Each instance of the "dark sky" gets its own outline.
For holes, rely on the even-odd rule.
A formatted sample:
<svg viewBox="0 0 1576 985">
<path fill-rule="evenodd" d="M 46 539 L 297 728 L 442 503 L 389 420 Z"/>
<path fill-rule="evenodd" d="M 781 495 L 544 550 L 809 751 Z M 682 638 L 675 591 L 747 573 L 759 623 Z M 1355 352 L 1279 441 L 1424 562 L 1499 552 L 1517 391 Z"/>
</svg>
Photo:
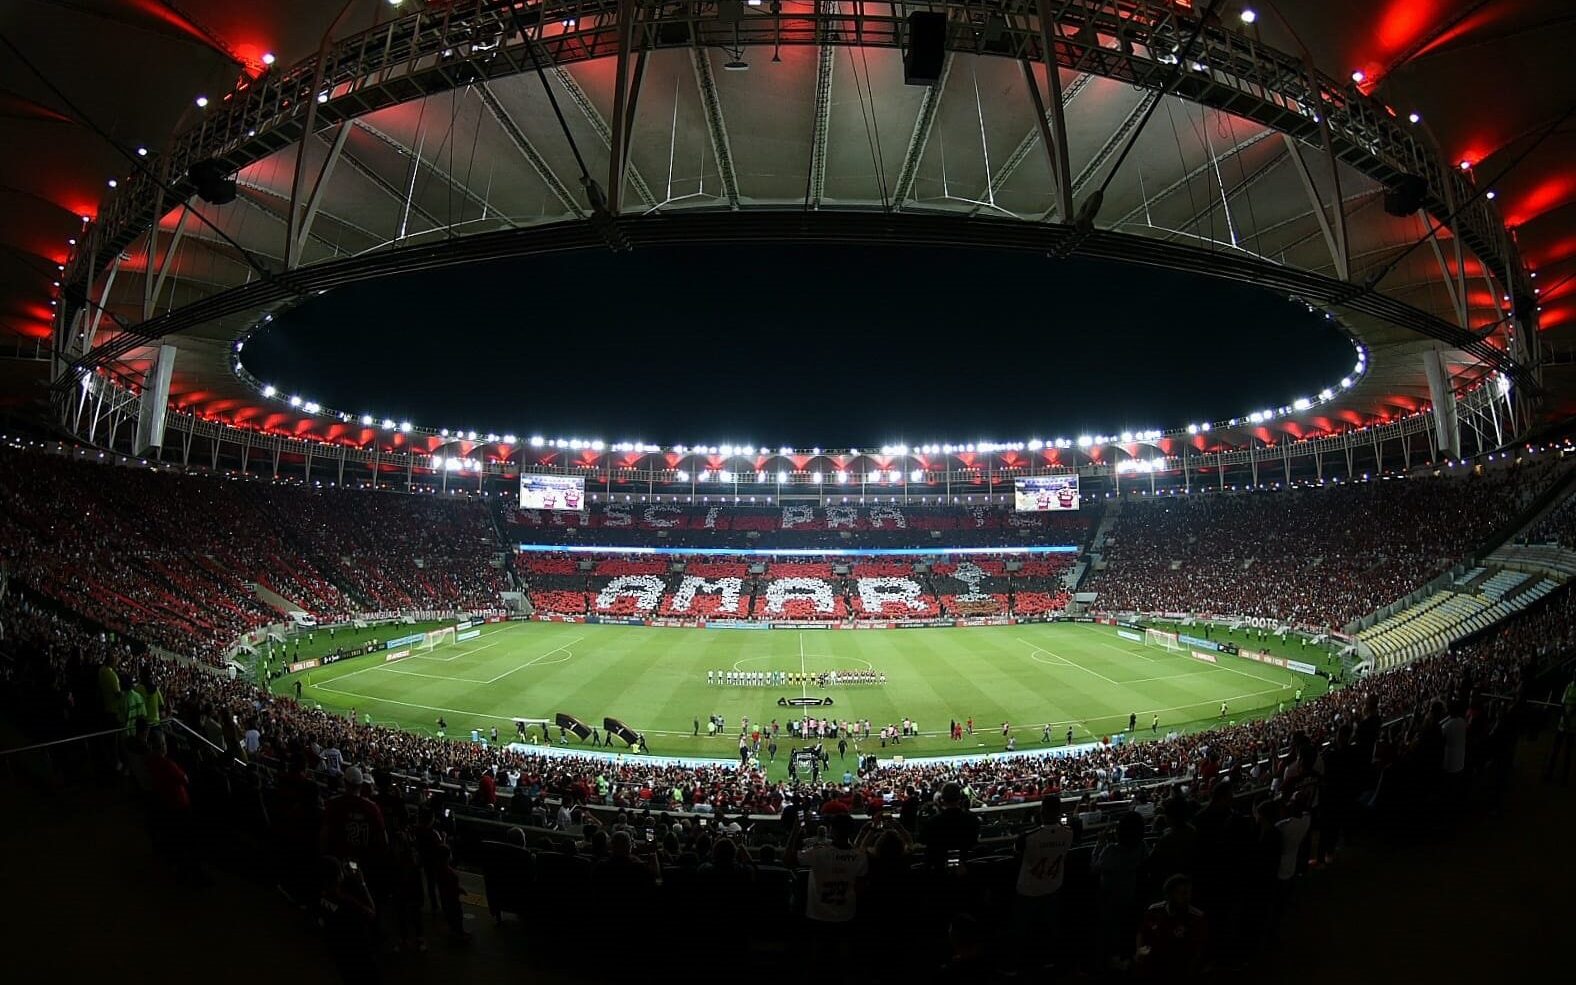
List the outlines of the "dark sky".
<svg viewBox="0 0 1576 985">
<path fill-rule="evenodd" d="M 991 439 L 1004 441 L 1166 427 L 1239 415 L 1317 392 L 1351 369 L 1353 348 L 1322 316 L 1268 291 L 1133 265 L 983 251 L 755 246 L 676 251 L 590 252 L 479 264 L 352 286 L 307 302 L 248 343 L 243 361 L 262 380 L 334 409 L 466 430 L 671 443 L 850 446 Z"/>
</svg>

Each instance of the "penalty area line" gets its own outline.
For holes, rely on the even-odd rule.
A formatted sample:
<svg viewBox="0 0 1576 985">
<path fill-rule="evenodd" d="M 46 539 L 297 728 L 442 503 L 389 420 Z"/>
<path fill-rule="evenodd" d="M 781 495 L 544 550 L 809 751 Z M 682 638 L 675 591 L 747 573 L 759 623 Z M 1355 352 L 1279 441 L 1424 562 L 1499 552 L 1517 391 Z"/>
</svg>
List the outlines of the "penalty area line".
<svg viewBox="0 0 1576 985">
<path fill-rule="evenodd" d="M 562 644 L 541 654 L 527 662 L 500 674 L 482 683 L 489 685 L 493 684 L 519 671 L 536 665 L 548 657 L 561 652 L 568 653 L 568 658 L 572 659 L 573 653 L 570 646 L 584 639 L 583 635 L 574 637 Z M 565 661 L 552 661 L 558 663 Z"/>
<path fill-rule="evenodd" d="M 1043 652 L 1062 661 L 1064 665 L 1087 673 L 1115 686 L 1124 686 L 1122 682 L 1115 680 L 1084 666 L 1048 649 L 1039 646 L 1025 639 L 1018 637 L 1020 643 L 1031 648 L 1035 652 Z M 1031 659 L 1036 659 L 1033 654 L 1031 653 Z M 1038 661 L 1036 662 L 1047 663 L 1046 661 Z"/>
<path fill-rule="evenodd" d="M 494 715 L 475 711 L 414 703 L 389 699 L 322 685 L 309 685 L 319 690 L 382 704 L 389 704 L 449 714 L 464 715 L 498 721 L 516 721 L 516 717 Z"/>
</svg>

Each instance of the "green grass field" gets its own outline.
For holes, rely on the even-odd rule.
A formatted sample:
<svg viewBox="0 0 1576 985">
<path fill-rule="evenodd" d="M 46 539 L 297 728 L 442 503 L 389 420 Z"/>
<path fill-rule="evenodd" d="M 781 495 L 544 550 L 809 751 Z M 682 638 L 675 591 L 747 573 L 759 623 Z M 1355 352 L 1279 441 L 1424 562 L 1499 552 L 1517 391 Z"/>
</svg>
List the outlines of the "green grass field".
<svg viewBox="0 0 1576 985">
<path fill-rule="evenodd" d="M 1052 724 L 1053 746 L 1063 746 L 1069 724 L 1078 743 L 1123 730 L 1130 713 L 1138 714 L 1140 737 L 1148 737 L 1152 715 L 1160 715 L 1160 733 L 1215 725 L 1222 700 L 1232 721 L 1272 714 L 1301 687 L 1305 700 L 1325 692 L 1325 680 L 1222 654 L 1216 664 L 1122 640 L 1111 627 L 1072 623 L 855 632 L 828 630 L 729 631 L 519 622 L 485 626 L 479 638 L 386 664 L 380 652 L 302 673 L 303 697 L 330 709 L 370 714 L 374 721 L 430 734 L 442 714 L 452 739 L 496 727 L 511 740 L 515 718 L 550 718 L 563 711 L 600 726 L 603 716 L 616 716 L 647 735 L 653 754 L 730 758 L 736 753 L 738 720 L 786 722 L 795 711 L 777 706 L 777 698 L 800 694 L 802 687 L 736 687 L 707 685 L 707 670 L 816 671 L 870 667 L 887 675 L 887 684 L 810 688 L 810 693 L 834 698 L 830 717 L 869 719 L 875 728 L 911 717 L 925 734 L 877 754 L 948 755 L 1002 751 L 1001 724 L 1010 721 L 1021 752 L 1044 748 L 1042 725 Z M 420 627 L 383 628 L 329 638 L 322 632 L 299 652 L 306 657 L 367 637 L 388 638 Z M 975 735 L 955 743 L 945 736 L 950 720 L 974 718 Z M 712 713 L 726 718 L 731 734 L 707 739 L 704 725 Z M 290 692 L 295 675 L 273 682 L 280 693 Z M 775 767 L 783 770 L 787 741 Z M 703 736 L 691 735 L 698 717 Z"/>
</svg>

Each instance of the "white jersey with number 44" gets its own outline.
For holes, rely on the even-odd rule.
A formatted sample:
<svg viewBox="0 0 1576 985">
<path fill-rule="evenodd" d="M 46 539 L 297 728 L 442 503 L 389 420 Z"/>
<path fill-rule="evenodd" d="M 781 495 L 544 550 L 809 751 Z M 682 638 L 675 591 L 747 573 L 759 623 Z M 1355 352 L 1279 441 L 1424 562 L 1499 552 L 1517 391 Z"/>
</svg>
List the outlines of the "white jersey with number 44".
<svg viewBox="0 0 1576 985">
<path fill-rule="evenodd" d="M 1048 895 L 1061 889 L 1064 877 L 1064 861 L 1073 840 L 1072 830 L 1063 824 L 1041 826 L 1024 837 L 1024 850 L 1016 890 L 1019 895 L 1035 897 Z"/>
</svg>

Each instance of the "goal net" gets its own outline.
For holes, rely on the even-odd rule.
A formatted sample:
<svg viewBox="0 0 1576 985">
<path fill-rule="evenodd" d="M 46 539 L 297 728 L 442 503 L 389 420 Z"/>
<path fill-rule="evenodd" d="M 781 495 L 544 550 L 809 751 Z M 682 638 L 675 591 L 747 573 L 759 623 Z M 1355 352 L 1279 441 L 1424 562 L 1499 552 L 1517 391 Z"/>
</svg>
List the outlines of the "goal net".
<svg viewBox="0 0 1576 985">
<path fill-rule="evenodd" d="M 426 632 L 422 643 L 415 648 L 419 651 L 433 651 L 438 645 L 455 642 L 455 627 L 450 626 L 440 629 Z"/>
<path fill-rule="evenodd" d="M 1179 642 L 1177 634 L 1150 628 L 1145 630 L 1144 642 L 1146 646 L 1158 646 L 1170 651 L 1179 652 L 1183 649 Z"/>
</svg>

